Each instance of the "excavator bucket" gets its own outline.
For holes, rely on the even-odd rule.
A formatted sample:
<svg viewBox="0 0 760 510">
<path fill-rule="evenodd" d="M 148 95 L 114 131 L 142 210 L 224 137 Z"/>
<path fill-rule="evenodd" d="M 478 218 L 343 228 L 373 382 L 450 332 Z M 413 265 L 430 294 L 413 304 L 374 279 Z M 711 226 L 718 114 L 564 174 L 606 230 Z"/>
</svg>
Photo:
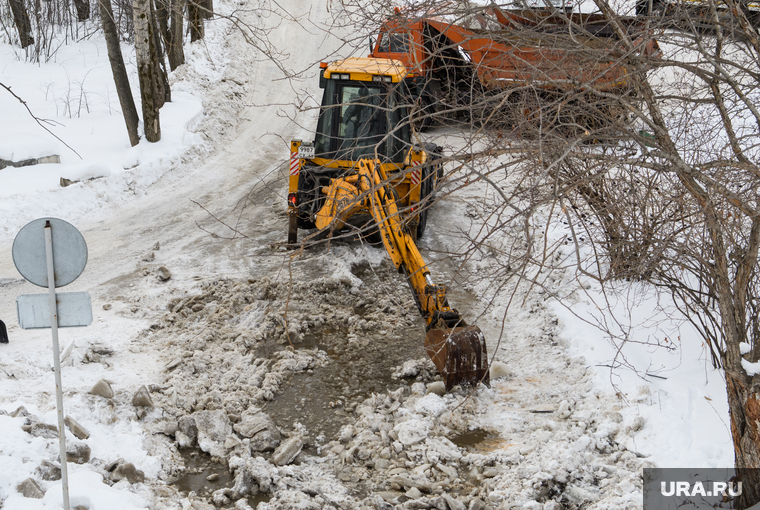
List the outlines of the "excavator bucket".
<svg viewBox="0 0 760 510">
<path fill-rule="evenodd" d="M 447 392 L 457 384 L 476 386 L 480 382 L 490 387 L 489 368 L 485 341 L 482 331 L 476 326 L 446 329 L 432 329 L 427 332 L 425 340 L 425 349 L 443 378 Z"/>
</svg>

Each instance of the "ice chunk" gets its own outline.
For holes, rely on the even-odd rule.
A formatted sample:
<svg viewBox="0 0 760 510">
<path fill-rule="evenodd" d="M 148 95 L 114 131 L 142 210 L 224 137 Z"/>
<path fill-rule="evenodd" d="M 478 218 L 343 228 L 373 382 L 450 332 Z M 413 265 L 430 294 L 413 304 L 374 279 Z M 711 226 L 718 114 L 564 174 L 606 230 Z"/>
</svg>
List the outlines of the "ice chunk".
<svg viewBox="0 0 760 510">
<path fill-rule="evenodd" d="M 394 429 L 398 435 L 398 439 L 403 445 L 408 446 L 422 442 L 426 439 L 432 428 L 432 422 L 428 420 L 411 419 L 404 422 L 397 424 Z"/>
<path fill-rule="evenodd" d="M 435 417 L 441 414 L 446 408 L 445 400 L 438 395 L 433 393 L 429 393 L 418 400 L 415 404 L 415 411 Z"/>
</svg>

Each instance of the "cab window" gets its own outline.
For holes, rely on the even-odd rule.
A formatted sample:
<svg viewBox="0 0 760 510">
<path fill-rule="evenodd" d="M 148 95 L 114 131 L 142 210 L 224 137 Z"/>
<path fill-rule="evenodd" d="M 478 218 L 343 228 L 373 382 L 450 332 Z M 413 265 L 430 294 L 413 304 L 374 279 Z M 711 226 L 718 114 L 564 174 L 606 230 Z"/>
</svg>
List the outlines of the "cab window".
<svg viewBox="0 0 760 510">
<path fill-rule="evenodd" d="M 374 156 L 376 150 L 379 155 L 385 155 L 386 151 L 385 139 L 388 132 L 388 109 L 387 105 L 388 89 L 382 84 L 368 84 L 338 80 L 329 80 L 326 85 L 316 133 L 315 146 L 317 156 L 346 160 L 356 160 L 366 156 Z"/>
<path fill-rule="evenodd" d="M 387 93 L 384 87 L 369 87 L 362 84 L 349 84 L 341 86 L 340 109 L 340 120 L 337 141 L 339 145 L 337 158 L 355 160 L 361 157 L 374 155 L 376 147 L 379 154 L 385 154 L 384 139 L 387 132 L 387 107 L 386 103 Z"/>
<path fill-rule="evenodd" d="M 400 92 L 399 88 L 386 83 L 328 80 L 326 84 L 315 140 L 315 148 L 317 157 L 341 160 L 357 160 L 363 157 L 378 157 L 396 162 L 403 162 L 404 155 L 409 146 L 408 110 L 405 101 L 399 101 L 397 96 Z"/>
<path fill-rule="evenodd" d="M 379 48 L 379 52 L 388 53 L 408 53 L 410 45 L 409 34 L 405 33 L 396 33 L 382 32 L 380 35 Z"/>
</svg>

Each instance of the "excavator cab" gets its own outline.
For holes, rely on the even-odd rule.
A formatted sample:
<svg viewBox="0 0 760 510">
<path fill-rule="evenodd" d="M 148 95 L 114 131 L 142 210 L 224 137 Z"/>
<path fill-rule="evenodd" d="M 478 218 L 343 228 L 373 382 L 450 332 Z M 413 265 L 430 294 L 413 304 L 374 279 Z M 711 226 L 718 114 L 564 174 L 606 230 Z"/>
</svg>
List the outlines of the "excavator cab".
<svg viewBox="0 0 760 510">
<path fill-rule="evenodd" d="M 400 85 L 386 82 L 366 82 L 347 79 L 325 80 L 323 100 L 315 140 L 315 156 L 340 161 L 357 161 L 364 157 L 375 157 L 401 164 L 410 145 L 409 125 L 403 122 L 407 116 L 407 110 L 402 97 Z"/>
<path fill-rule="evenodd" d="M 348 222 L 354 216 L 363 215 L 371 217 L 387 252 L 397 269 L 406 276 L 419 310 L 426 322 L 425 349 L 441 374 L 447 390 L 458 384 L 489 384 L 488 362 L 484 337 L 478 326 L 468 326 L 457 310 L 448 305 L 445 285 L 436 285 L 415 243 L 415 239 L 422 235 L 438 178 L 442 170 L 439 149 L 434 145 L 417 146 L 411 143 L 408 99 L 410 90 L 405 87 L 406 69 L 401 62 L 388 59 L 352 58 L 323 66 L 319 82 L 324 91 L 314 142 L 292 141 L 288 198 L 289 226 L 288 245 L 295 248 L 299 229 L 317 229 L 328 234 L 351 228 Z"/>
</svg>

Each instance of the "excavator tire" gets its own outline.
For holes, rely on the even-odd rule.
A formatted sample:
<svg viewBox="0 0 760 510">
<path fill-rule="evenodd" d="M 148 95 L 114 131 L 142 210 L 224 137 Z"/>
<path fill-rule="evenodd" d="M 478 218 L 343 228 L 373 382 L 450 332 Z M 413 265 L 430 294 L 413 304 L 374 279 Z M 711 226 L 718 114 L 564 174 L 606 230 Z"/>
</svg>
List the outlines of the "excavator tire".
<svg viewBox="0 0 760 510">
<path fill-rule="evenodd" d="M 311 213 L 320 209 L 320 204 L 313 203 L 319 198 L 319 184 L 310 172 L 302 171 L 299 177 L 298 188 L 298 201 L 299 205 L 297 217 L 297 228 L 307 230 L 316 228 L 315 223 L 311 219 Z"/>
<path fill-rule="evenodd" d="M 419 215 L 419 223 L 417 229 L 417 239 L 421 238 L 426 229 L 428 215 L 428 211 L 436 194 L 437 183 L 442 173 L 442 165 L 439 164 L 434 166 L 427 166 L 422 169 L 421 182 L 421 196 L 420 201 L 423 205 Z M 435 144 L 431 143 L 424 143 L 423 147 L 433 160 L 437 160 L 442 157 L 441 148 Z"/>
</svg>

